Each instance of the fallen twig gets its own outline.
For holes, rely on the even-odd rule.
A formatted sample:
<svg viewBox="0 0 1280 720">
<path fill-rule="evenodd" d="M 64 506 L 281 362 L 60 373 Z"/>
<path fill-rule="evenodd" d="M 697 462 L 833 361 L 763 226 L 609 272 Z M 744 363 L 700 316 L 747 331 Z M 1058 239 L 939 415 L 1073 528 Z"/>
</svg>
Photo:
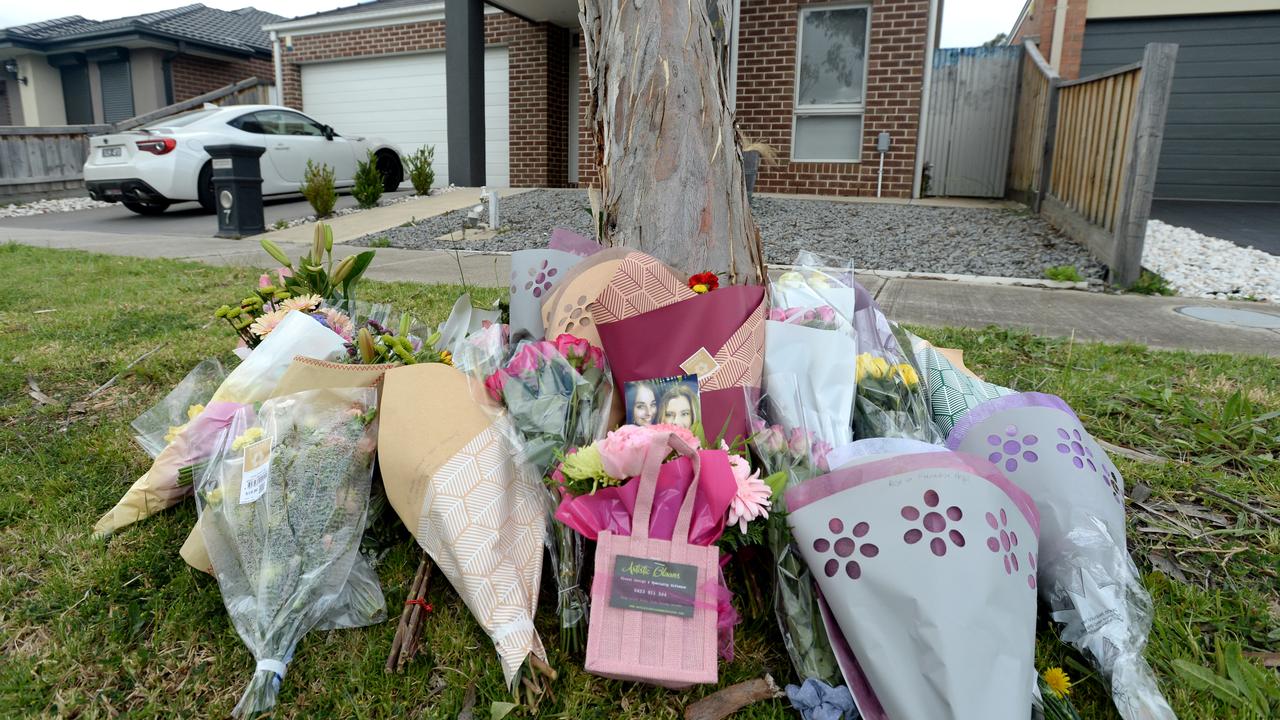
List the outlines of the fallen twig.
<svg viewBox="0 0 1280 720">
<path fill-rule="evenodd" d="M 766 700 L 781 697 L 783 693 L 776 684 L 771 676 L 766 674 L 762 677 L 736 684 L 709 695 L 685 708 L 685 720 L 720 720 L 749 705 Z"/>
<path fill-rule="evenodd" d="M 1261 510 L 1253 507 L 1245 503 L 1230 496 L 1207 487 L 1201 486 L 1201 490 L 1207 494 L 1245 511 L 1276 525 L 1280 525 L 1280 519 Z"/>
<path fill-rule="evenodd" d="M 462 708 L 456 720 L 473 720 L 474 716 L 474 707 L 476 703 L 476 687 L 474 681 L 468 683 Z"/>
<path fill-rule="evenodd" d="M 123 369 L 84 398 L 82 402 L 87 401 L 110 387 L 123 375 L 139 363 L 165 346 L 168 343 L 162 343 L 148 351 L 131 362 Z"/>
<path fill-rule="evenodd" d="M 384 670 L 388 673 L 398 671 L 416 651 L 416 647 L 411 647 L 410 640 L 415 634 L 416 628 L 413 623 L 415 610 L 420 610 L 419 602 L 424 598 L 430 564 L 425 552 L 411 582 L 408 596 L 401 615 Z"/>
<path fill-rule="evenodd" d="M 1122 456 L 1136 461 L 1149 464 L 1162 465 L 1168 464 L 1173 461 L 1169 459 L 1139 450 L 1116 445 L 1102 440 L 1097 440 L 1100 446 L 1109 453 Z"/>
</svg>

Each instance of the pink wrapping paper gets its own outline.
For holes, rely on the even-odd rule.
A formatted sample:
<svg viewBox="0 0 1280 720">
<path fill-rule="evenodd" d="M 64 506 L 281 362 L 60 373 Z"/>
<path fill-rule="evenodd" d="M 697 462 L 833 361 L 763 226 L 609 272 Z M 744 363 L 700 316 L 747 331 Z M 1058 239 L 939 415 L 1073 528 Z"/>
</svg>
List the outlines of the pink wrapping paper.
<svg viewBox="0 0 1280 720">
<path fill-rule="evenodd" d="M 555 514 L 556 519 L 594 541 L 603 530 L 619 535 L 631 535 L 633 515 L 640 486 L 640 478 L 636 477 L 621 485 L 603 488 L 591 495 L 564 497 Z M 724 530 L 726 513 L 737 489 L 726 454 L 723 450 L 699 450 L 698 454 L 702 468 L 702 477 L 696 490 L 688 542 L 695 545 L 708 545 L 717 540 Z M 689 457 L 680 457 L 663 465 L 658 476 L 649 526 L 650 538 L 671 540 L 682 501 L 693 478 L 693 468 Z"/>
</svg>

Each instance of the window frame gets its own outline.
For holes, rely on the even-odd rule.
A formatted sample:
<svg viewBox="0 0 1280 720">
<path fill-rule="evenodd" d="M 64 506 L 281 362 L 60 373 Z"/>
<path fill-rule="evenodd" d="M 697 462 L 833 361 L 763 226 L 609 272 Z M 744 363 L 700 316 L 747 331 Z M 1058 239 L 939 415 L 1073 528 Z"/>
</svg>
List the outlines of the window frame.
<svg viewBox="0 0 1280 720">
<path fill-rule="evenodd" d="M 796 16 L 796 48 L 793 72 L 793 96 L 790 153 L 790 161 L 794 163 L 830 163 L 857 164 L 862 162 L 862 147 L 865 130 L 866 101 L 871 43 L 872 5 L 868 1 L 817 5 L 808 5 L 798 8 Z M 855 103 L 801 105 L 799 101 L 799 82 L 803 52 L 803 40 L 804 18 L 809 12 L 863 9 L 866 14 L 862 84 L 862 101 Z M 796 134 L 799 117 L 818 117 L 816 116 L 858 117 L 860 122 L 854 157 L 836 159 L 796 158 Z"/>
</svg>

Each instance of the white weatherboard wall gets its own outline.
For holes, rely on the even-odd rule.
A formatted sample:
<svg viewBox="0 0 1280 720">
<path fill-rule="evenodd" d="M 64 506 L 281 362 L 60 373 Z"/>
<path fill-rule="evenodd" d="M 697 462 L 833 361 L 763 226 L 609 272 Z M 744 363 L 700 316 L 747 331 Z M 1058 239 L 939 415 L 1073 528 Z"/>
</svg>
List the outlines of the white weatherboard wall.
<svg viewBox="0 0 1280 720">
<path fill-rule="evenodd" d="M 448 156 L 445 57 L 443 51 L 425 54 L 388 56 L 302 65 L 303 111 L 345 135 L 379 137 L 396 146 L 404 157 L 424 145 L 434 145 L 434 163 L 437 187 L 448 186 Z M 509 187 L 508 57 L 506 48 L 497 47 L 485 51 L 484 91 L 486 182 L 489 187 Z"/>
</svg>

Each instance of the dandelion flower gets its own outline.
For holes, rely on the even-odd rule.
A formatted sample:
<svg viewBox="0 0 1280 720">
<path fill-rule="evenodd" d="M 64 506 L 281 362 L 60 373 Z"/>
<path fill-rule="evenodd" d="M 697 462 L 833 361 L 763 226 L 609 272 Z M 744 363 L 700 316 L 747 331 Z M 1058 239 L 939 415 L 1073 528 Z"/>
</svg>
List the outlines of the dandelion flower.
<svg viewBox="0 0 1280 720">
<path fill-rule="evenodd" d="M 292 310 L 300 310 L 305 312 L 309 312 L 318 307 L 321 301 L 320 296 L 313 294 L 308 294 L 286 299 L 280 304 L 280 308 L 287 311 Z"/>
<path fill-rule="evenodd" d="M 266 337 L 275 329 L 288 313 L 290 311 L 283 309 L 279 309 L 263 315 L 254 320 L 249 329 L 252 334 L 260 339 Z"/>
<path fill-rule="evenodd" d="M 1065 697 L 1070 694 L 1072 684 L 1068 675 L 1061 667 L 1054 667 L 1045 671 L 1042 676 L 1047 686 L 1059 697 Z"/>
</svg>

